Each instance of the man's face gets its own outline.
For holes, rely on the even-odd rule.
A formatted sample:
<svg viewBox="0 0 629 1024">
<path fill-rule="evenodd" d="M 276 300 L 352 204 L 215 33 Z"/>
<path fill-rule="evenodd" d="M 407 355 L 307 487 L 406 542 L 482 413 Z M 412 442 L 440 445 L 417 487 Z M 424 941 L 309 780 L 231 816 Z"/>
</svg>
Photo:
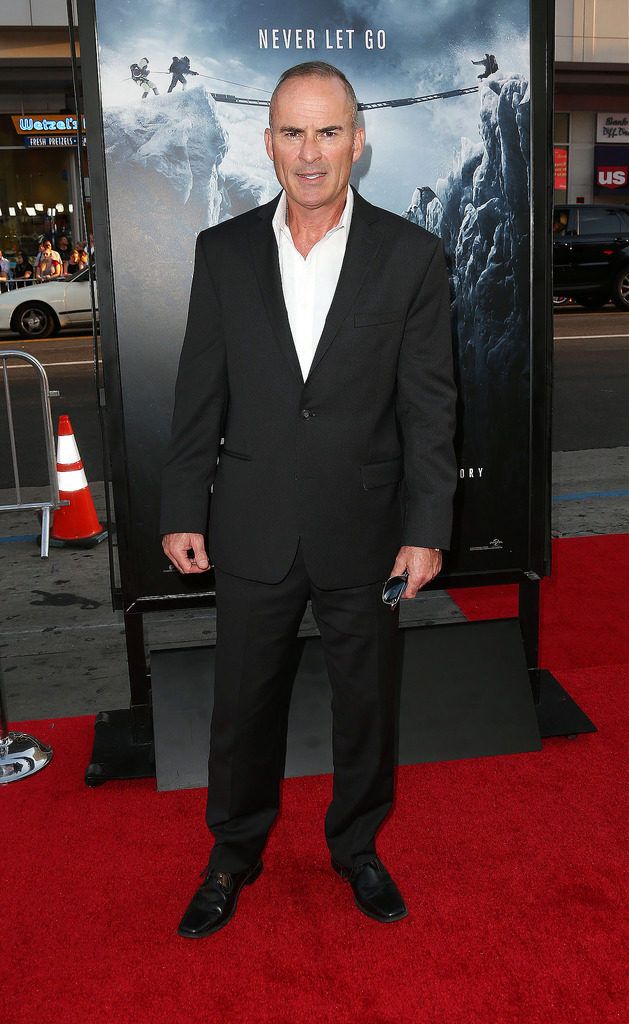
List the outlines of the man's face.
<svg viewBox="0 0 629 1024">
<path fill-rule="evenodd" d="M 347 189 L 353 163 L 359 159 L 364 147 L 364 131 L 361 127 L 353 131 L 351 106 L 343 84 L 339 79 L 309 76 L 287 80 L 279 89 L 273 111 L 273 128 L 265 130 L 265 143 L 268 155 L 273 160 L 276 174 L 290 201 L 305 209 L 313 210 L 334 206 Z"/>
</svg>

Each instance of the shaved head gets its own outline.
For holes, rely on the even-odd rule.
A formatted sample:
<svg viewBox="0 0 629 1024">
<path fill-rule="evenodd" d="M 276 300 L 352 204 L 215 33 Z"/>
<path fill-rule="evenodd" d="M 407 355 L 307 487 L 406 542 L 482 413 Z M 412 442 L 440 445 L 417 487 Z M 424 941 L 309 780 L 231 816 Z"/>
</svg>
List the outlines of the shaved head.
<svg viewBox="0 0 629 1024">
<path fill-rule="evenodd" d="M 277 95 L 284 83 L 293 79 L 312 77 L 327 79 L 338 79 L 343 85 L 351 111 L 352 126 L 355 131 L 358 127 L 358 106 L 355 92 L 351 84 L 342 71 L 327 62 L 321 61 L 310 61 L 296 65 L 286 70 L 280 77 L 271 97 L 269 112 L 269 127 L 273 130 L 273 119 L 277 104 Z"/>
</svg>

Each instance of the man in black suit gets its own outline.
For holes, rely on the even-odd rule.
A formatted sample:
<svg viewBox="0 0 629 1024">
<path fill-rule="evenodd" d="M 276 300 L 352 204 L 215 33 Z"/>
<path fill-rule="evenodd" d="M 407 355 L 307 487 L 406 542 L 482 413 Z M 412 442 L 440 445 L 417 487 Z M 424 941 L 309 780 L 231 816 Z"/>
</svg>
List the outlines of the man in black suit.
<svg viewBox="0 0 629 1024">
<path fill-rule="evenodd" d="M 209 551 L 216 577 L 217 635 L 214 708 L 211 729 L 207 822 L 215 840 L 205 878 L 180 923 L 179 934 L 198 938 L 220 929 L 233 915 L 241 888 L 259 877 L 263 846 L 277 812 L 284 763 L 291 649 L 309 598 L 319 627 L 333 693 L 334 792 L 324 826 L 335 872 L 350 882 L 359 909 L 378 921 L 397 921 L 408 913 L 397 886 L 376 854 L 375 836 L 392 803 L 394 758 L 394 682 L 397 617 L 380 599 L 384 579 L 408 569 L 408 599 L 441 570 L 441 552 L 449 543 L 456 472 L 452 445 L 455 393 L 452 376 L 448 285 L 441 244 L 435 236 L 363 200 L 349 185 L 350 172 L 365 146 L 354 91 L 341 72 L 319 61 L 285 71 L 273 95 L 265 144 L 283 191 L 273 202 L 199 234 L 188 319 L 177 383 L 171 449 L 164 476 L 161 526 L 165 553 L 181 573 L 199 573 L 211 568 L 204 540 L 209 514 Z"/>
</svg>

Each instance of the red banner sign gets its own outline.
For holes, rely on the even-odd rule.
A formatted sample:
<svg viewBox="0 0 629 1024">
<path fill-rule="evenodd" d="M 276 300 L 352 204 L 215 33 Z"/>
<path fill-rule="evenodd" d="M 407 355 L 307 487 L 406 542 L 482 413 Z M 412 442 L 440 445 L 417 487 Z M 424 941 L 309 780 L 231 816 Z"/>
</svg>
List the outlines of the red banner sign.
<svg viewBox="0 0 629 1024">
<path fill-rule="evenodd" d="M 568 151 L 567 147 L 554 146 L 554 190 L 567 190 L 568 159 Z"/>
</svg>

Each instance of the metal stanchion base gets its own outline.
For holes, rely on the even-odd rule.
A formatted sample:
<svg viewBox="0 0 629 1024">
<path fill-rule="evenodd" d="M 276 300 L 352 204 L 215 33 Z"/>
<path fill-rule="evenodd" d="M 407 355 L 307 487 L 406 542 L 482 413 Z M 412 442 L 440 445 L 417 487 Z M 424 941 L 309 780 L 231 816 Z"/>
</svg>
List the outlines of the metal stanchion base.
<svg viewBox="0 0 629 1024">
<path fill-rule="evenodd" d="M 51 761 L 53 754 L 52 748 L 42 743 L 29 734 L 18 732 L 9 732 L 0 739 L 0 784 L 16 781 L 27 777 L 37 772 L 43 768 Z"/>
<path fill-rule="evenodd" d="M 110 780 L 143 778 L 155 776 L 155 768 L 152 715 L 150 706 L 144 705 L 126 709 L 98 713 L 95 722 L 95 731 L 92 758 L 85 774 L 85 783 L 92 787 L 100 785 Z"/>
</svg>

